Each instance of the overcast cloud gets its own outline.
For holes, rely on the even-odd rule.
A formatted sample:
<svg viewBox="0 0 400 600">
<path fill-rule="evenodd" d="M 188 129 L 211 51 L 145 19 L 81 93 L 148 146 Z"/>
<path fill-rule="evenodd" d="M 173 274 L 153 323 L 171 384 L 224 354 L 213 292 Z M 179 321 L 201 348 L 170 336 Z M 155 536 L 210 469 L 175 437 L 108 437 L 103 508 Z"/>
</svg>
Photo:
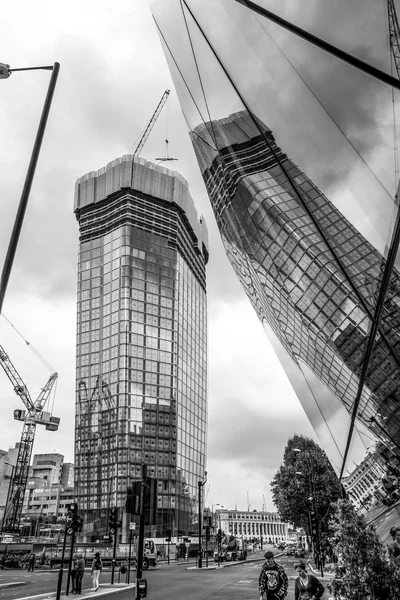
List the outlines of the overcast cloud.
<svg viewBox="0 0 400 600">
<path fill-rule="evenodd" d="M 75 382 L 75 317 L 78 226 L 72 211 L 75 179 L 129 151 L 142 132 L 166 87 L 173 91 L 141 155 L 150 161 L 164 153 L 168 137 L 170 155 L 180 159 L 172 165 L 187 179 L 199 213 L 204 215 L 210 232 L 210 259 L 208 270 L 209 322 L 209 441 L 207 503 L 246 509 L 248 492 L 252 508 L 261 509 L 265 495 L 267 509 L 273 509 L 268 483 L 280 465 L 287 438 L 295 433 L 314 434 L 270 346 L 263 329 L 225 257 L 181 111 L 146 0 L 93 0 L 61 2 L 17 0 L 2 7 L 3 30 L 0 45 L 0 60 L 16 67 L 61 63 L 60 74 L 18 251 L 4 306 L 4 314 L 58 371 L 59 379 L 53 414 L 62 418 L 58 433 L 37 430 L 34 452 L 56 451 L 64 454 L 66 461 L 73 461 Z M 0 258 L 4 259 L 49 78 L 48 71 L 13 74 L 9 80 L 0 81 L 1 178 Z M 354 29 L 354 19 L 362 17 L 366 2 L 341 1 L 347 21 L 340 21 L 338 2 L 314 1 L 299 4 L 295 2 L 285 3 L 285 16 L 297 16 L 301 26 L 313 26 L 316 34 L 328 33 L 331 42 L 344 42 L 346 26 Z M 0 343 L 4 346 L 34 396 L 50 374 L 6 321 L 0 317 Z M 371 118 L 386 127 L 390 119 L 383 115 L 378 95 L 367 97 L 348 82 L 346 90 L 351 92 L 351 111 L 359 120 L 348 125 L 362 148 L 369 156 Z M 6 450 L 20 439 L 21 424 L 12 419 L 12 410 L 20 405 L 5 374 L 0 371 L 0 394 L 3 422 L 0 448 Z M 369 39 L 363 40 L 359 37 L 349 46 L 358 48 L 365 59 L 374 58 Z M 313 69 L 324 91 L 327 77 L 320 60 Z M 343 96 L 340 79 L 330 100 L 336 106 Z M 264 1 L 265 6 L 279 9 L 282 3 Z M 327 31 L 327 23 L 338 24 L 338 32 Z M 339 111 L 347 128 L 348 119 Z M 383 60 L 379 50 L 377 61 Z"/>
</svg>

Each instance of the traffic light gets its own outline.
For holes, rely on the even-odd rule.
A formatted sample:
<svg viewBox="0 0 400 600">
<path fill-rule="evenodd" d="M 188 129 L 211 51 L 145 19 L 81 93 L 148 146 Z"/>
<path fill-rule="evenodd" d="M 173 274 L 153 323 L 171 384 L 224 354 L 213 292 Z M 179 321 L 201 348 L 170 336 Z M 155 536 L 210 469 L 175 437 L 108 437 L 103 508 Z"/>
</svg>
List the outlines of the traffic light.
<svg viewBox="0 0 400 600">
<path fill-rule="evenodd" d="M 141 483 L 141 481 L 135 481 L 132 486 L 127 487 L 127 495 L 125 505 L 125 509 L 128 514 L 140 514 Z"/>
<path fill-rule="evenodd" d="M 318 525 L 317 520 L 317 516 L 314 510 L 311 510 L 310 513 L 311 536 L 315 536 L 317 535 Z"/>
<path fill-rule="evenodd" d="M 218 529 L 217 535 L 217 539 L 218 543 L 220 543 L 222 539 L 222 530 L 220 529 Z"/>
<path fill-rule="evenodd" d="M 172 530 L 171 529 L 167 529 L 167 533 L 166 542 L 171 542 L 172 532 Z"/>
<path fill-rule="evenodd" d="M 143 492 L 144 512 L 144 521 L 145 525 L 156 525 L 157 495 L 157 479 L 153 478 L 147 477 L 143 481 L 144 488 Z"/>
<path fill-rule="evenodd" d="M 76 503 L 72 503 L 67 506 L 67 518 L 66 516 L 67 534 L 71 535 L 73 531 L 78 532 L 82 531 L 83 520 L 78 514 L 78 506 Z"/>
<path fill-rule="evenodd" d="M 207 525 L 205 528 L 205 535 L 206 541 L 209 541 L 210 539 L 210 526 Z"/>
<path fill-rule="evenodd" d="M 114 507 L 110 509 L 109 518 L 109 531 L 111 535 L 114 535 L 116 532 L 118 524 L 118 507 Z"/>
</svg>

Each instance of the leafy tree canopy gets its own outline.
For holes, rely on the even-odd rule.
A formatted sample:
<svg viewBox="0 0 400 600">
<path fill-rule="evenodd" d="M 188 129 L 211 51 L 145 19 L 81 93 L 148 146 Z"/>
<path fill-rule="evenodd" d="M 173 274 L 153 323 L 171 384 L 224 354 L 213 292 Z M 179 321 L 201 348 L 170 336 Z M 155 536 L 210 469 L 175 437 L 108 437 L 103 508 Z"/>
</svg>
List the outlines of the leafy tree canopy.
<svg viewBox="0 0 400 600">
<path fill-rule="evenodd" d="M 271 483 L 273 501 L 279 513 L 284 520 L 291 523 L 296 527 L 302 527 L 309 532 L 309 512 L 313 504 L 316 510 L 319 523 L 327 524 L 333 509 L 330 504 L 337 501 L 341 496 L 341 485 L 325 452 L 311 439 L 304 436 L 296 434 L 288 440 L 284 453 L 283 463 L 275 475 Z"/>
<path fill-rule="evenodd" d="M 349 600 L 363 600 L 367 598 L 371 600 L 400 600 L 400 564 L 396 561 L 390 561 L 386 550 L 383 546 L 373 526 L 366 523 L 364 516 L 357 513 L 354 507 L 349 501 L 339 500 L 336 505 L 331 524 L 333 532 L 333 543 L 338 560 L 336 576 L 332 582 L 332 591 L 335 595 L 341 595 Z"/>
</svg>

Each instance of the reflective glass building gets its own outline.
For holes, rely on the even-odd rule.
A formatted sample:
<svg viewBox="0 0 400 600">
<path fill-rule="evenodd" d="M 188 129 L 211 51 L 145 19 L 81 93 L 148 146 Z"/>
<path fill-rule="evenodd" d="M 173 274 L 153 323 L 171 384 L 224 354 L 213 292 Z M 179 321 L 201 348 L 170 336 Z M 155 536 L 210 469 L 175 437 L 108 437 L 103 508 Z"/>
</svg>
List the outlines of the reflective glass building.
<svg viewBox="0 0 400 600">
<path fill-rule="evenodd" d="M 393 448 L 393 439 L 400 444 L 400 283 L 397 259 L 383 304 L 381 285 L 398 207 L 391 178 L 383 173 L 383 156 L 388 160 L 392 146 L 374 112 L 363 114 L 380 149 L 371 146 L 368 157 L 354 135 L 356 125 L 351 122 L 351 98 L 347 98 L 346 118 L 340 124 L 340 114 L 326 107 L 340 82 L 332 57 L 322 60 L 317 51 L 274 27 L 239 3 L 226 0 L 184 2 L 171 0 L 167 8 L 161 0 L 151 0 L 154 18 L 185 117 L 199 165 L 227 255 L 263 325 L 291 383 L 337 473 L 349 475 L 375 444 L 375 460 L 386 462 L 379 452 L 378 439 Z M 345 66 L 340 74 L 362 89 L 378 94 L 382 105 L 390 109 L 390 93 L 361 73 L 348 73 Z M 362 372 L 373 322 L 379 323 L 366 371 Z M 353 113 L 357 119 L 362 111 L 360 100 Z M 322 87 L 314 72 L 320 73 L 325 68 Z M 347 137 L 352 128 L 354 143 Z"/>
<path fill-rule="evenodd" d="M 127 488 L 132 482 L 141 478 L 142 464 L 147 464 L 147 475 L 156 481 L 154 519 L 149 519 L 145 533 L 146 537 L 165 537 L 168 528 L 176 535 L 186 535 L 195 530 L 197 515 L 197 481 L 204 479 L 207 425 L 207 352 L 206 265 L 208 258 L 207 228 L 204 221 L 198 218 L 186 181 L 177 173 L 129 155 L 111 162 L 104 168 L 81 177 L 76 184 L 74 209 L 79 225 L 80 236 L 78 270 L 75 460 L 75 497 L 85 522 L 83 536 L 85 542 L 100 539 L 107 533 L 108 508 L 125 506 Z M 121 508 L 122 540 L 126 540 L 128 526 L 125 511 Z"/>
</svg>

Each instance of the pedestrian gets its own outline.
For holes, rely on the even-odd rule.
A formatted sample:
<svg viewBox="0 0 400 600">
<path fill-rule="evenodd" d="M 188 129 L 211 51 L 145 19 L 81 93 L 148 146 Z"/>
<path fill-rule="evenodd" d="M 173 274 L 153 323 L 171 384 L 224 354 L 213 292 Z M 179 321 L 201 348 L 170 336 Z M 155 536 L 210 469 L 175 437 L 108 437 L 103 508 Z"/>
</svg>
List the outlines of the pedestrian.
<svg viewBox="0 0 400 600">
<path fill-rule="evenodd" d="M 288 592 L 288 578 L 284 568 L 276 563 L 274 559 L 274 553 L 270 550 L 264 553 L 265 562 L 262 568 L 259 578 L 259 584 L 260 600 L 262 600 L 264 593 L 266 596 L 266 600 L 283 600 L 286 596 Z"/>
<path fill-rule="evenodd" d="M 35 561 L 35 554 L 33 553 L 31 553 L 29 558 L 28 565 L 28 572 L 31 571 L 33 572 L 34 571 Z"/>
<path fill-rule="evenodd" d="M 388 548 L 389 554 L 390 557 L 399 560 L 400 558 L 400 528 L 399 526 L 395 526 L 390 529 L 390 533 L 393 541 L 388 544 Z"/>
<path fill-rule="evenodd" d="M 72 594 L 76 594 L 76 586 L 77 566 L 77 559 L 78 561 L 76 554 L 75 554 L 72 561 L 71 570 L 71 583 L 72 587 L 71 592 Z"/>
<path fill-rule="evenodd" d="M 307 573 L 306 565 L 302 560 L 293 565 L 298 576 L 295 581 L 295 600 L 317 600 L 321 598 L 324 592 L 325 588 L 315 575 Z"/>
<path fill-rule="evenodd" d="M 157 549 L 157 554 L 156 552 L 157 558 L 157 562 L 159 562 L 161 558 L 161 553 L 160 549 Z"/>
<path fill-rule="evenodd" d="M 76 575 L 75 584 L 76 594 L 81 594 L 82 592 L 82 581 L 84 574 L 85 564 L 85 560 L 83 557 L 82 553 L 78 553 L 78 558 L 76 568 Z"/>
<path fill-rule="evenodd" d="M 93 585 L 92 590 L 93 591 L 97 591 L 97 590 L 99 586 L 99 578 L 102 568 L 102 561 L 100 557 L 100 552 L 96 552 L 92 564 L 91 572 Z"/>
</svg>

